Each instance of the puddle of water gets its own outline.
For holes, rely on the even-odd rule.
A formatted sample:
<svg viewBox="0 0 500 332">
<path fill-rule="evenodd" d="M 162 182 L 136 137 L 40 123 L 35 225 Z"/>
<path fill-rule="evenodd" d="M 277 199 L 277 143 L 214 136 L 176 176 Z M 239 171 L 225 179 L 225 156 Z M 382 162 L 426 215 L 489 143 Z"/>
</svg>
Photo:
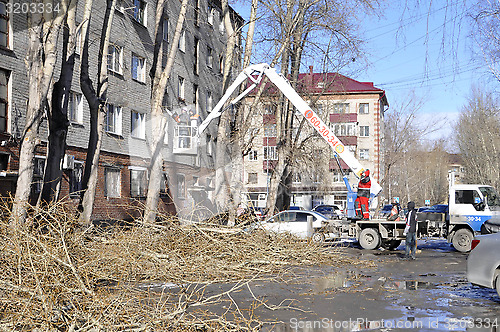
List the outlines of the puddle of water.
<svg viewBox="0 0 500 332">
<path fill-rule="evenodd" d="M 412 290 L 431 289 L 435 289 L 439 287 L 441 285 L 434 283 L 421 281 L 417 281 L 411 280 L 409 281 L 392 281 L 388 283 L 385 284 L 384 287 L 390 289 L 399 289 Z"/>
<path fill-rule="evenodd" d="M 339 272 L 322 277 L 314 279 L 314 292 L 319 293 L 317 292 L 322 292 L 327 290 L 343 288 L 347 288 L 353 286 L 356 282 L 356 281 L 361 275 L 357 273 L 352 271 L 337 271 Z"/>
</svg>

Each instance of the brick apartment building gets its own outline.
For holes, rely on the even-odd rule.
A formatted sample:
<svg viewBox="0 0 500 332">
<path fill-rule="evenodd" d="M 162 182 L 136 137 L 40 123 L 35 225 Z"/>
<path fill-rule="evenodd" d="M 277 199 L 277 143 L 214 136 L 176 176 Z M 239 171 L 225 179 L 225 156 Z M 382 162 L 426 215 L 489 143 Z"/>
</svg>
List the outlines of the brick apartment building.
<svg viewBox="0 0 500 332">
<path fill-rule="evenodd" d="M 109 85 L 108 92 L 108 109 L 99 165 L 99 177 L 93 219 L 129 218 L 137 214 L 133 207 L 145 202 L 150 154 L 147 137 L 150 133 L 150 104 L 151 82 L 149 74 L 153 58 L 156 0 L 118 0 L 112 26 L 108 60 Z M 215 146 L 209 133 L 197 140 L 196 134 L 199 118 L 204 118 L 222 94 L 221 87 L 226 37 L 221 15 L 220 0 L 193 0 L 189 4 L 176 58 L 164 99 L 164 106 L 180 115 L 180 123 L 169 118 L 164 145 L 164 180 L 162 186 L 162 209 L 171 213 L 188 214 L 196 204 L 211 209 L 210 189 L 212 180 Z M 14 194 L 16 184 L 20 141 L 24 127 L 28 90 L 25 60 L 28 44 L 26 15 L 10 14 L 6 11 L 7 0 L 0 0 L 0 195 Z M 80 59 L 77 55 L 68 112 L 70 124 L 67 140 L 67 149 L 64 161 L 64 176 L 61 186 L 61 196 L 76 204 L 80 188 L 90 129 L 88 105 L 79 87 Z M 90 33 L 90 78 L 95 81 L 97 77 L 99 39 L 106 7 L 106 0 L 94 1 Z M 32 202 L 36 202 L 41 185 L 45 162 L 47 131 L 47 120 L 43 121 L 35 159 L 34 182 L 32 186 Z M 162 45 L 164 53 L 168 52 L 173 36 L 181 1 L 168 1 L 164 9 Z M 84 2 L 78 1 L 77 24 L 82 22 Z M 232 17 L 239 27 L 244 23 L 241 17 L 232 10 Z M 81 53 L 81 45 L 77 45 L 77 54 Z M 55 80 L 59 73 L 56 69 Z"/>
<path fill-rule="evenodd" d="M 340 140 L 351 150 L 364 167 L 370 169 L 372 178 L 378 181 L 383 175 L 383 124 L 384 112 L 389 105 L 384 90 L 375 87 L 372 82 L 360 82 L 336 73 L 314 73 L 311 65 L 309 73 L 299 74 L 297 91 L 316 111 L 335 133 Z M 292 172 L 291 204 L 310 209 L 319 204 L 339 204 L 346 207 L 347 190 L 343 181 L 343 173 L 348 174 L 351 185 L 357 186 L 357 180 L 344 162 L 340 161 L 342 172 L 333 156 L 332 151 L 325 141 L 318 136 L 314 136 L 313 130 L 306 123 L 300 132 L 298 142 L 305 142 L 297 145 Z M 254 117 L 252 126 L 264 130 L 255 130 L 256 136 L 250 152 L 245 158 L 244 178 L 248 199 L 255 207 L 265 207 L 269 184 L 270 173 L 277 159 L 276 124 L 276 89 L 270 85 L 257 113 L 260 115 Z M 293 129 L 295 137 L 302 116 L 298 114 Z M 252 101 L 250 97 L 246 102 L 247 106 Z"/>
</svg>

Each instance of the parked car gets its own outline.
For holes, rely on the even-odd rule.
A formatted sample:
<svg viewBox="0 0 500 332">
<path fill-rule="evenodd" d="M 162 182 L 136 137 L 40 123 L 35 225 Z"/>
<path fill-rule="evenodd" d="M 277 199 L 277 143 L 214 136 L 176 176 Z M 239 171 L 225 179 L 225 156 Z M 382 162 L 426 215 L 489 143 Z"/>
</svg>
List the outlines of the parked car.
<svg viewBox="0 0 500 332">
<path fill-rule="evenodd" d="M 331 205 L 318 205 L 312 209 L 312 210 L 320 213 L 330 219 L 342 219 L 344 216 L 344 212 L 341 206 L 335 204 Z"/>
<path fill-rule="evenodd" d="M 446 204 L 437 204 L 422 210 L 417 212 L 432 213 L 448 213 L 448 205 Z"/>
<path fill-rule="evenodd" d="M 379 218 L 382 219 L 382 218 L 386 218 L 390 215 L 392 208 L 392 204 L 387 204 L 382 207 L 382 208 L 379 212 Z"/>
<path fill-rule="evenodd" d="M 472 249 L 467 260 L 467 278 L 470 283 L 488 288 L 495 289 L 500 297 L 500 233 L 493 233 L 495 234 L 479 235 L 472 241 Z"/>
<path fill-rule="evenodd" d="M 253 226 L 278 233 L 288 232 L 301 238 L 307 238 L 308 234 L 307 217 L 312 216 L 313 237 L 313 241 L 321 242 L 325 240 L 325 235 L 319 231 L 328 224 L 328 218 L 320 213 L 313 211 L 284 210 L 266 220 L 258 223 Z"/>
</svg>

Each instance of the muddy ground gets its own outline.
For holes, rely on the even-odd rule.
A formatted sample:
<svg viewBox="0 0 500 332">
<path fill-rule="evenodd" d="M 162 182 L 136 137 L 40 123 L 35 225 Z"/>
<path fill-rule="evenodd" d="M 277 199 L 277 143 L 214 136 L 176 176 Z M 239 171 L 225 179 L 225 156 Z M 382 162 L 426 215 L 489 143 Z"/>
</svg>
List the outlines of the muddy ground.
<svg viewBox="0 0 500 332">
<path fill-rule="evenodd" d="M 403 261 L 404 244 L 395 251 L 375 250 L 363 250 L 355 244 L 344 243 L 341 252 L 345 255 L 358 258 L 364 262 L 375 262 L 376 266 L 372 267 L 364 265 L 340 270 L 328 266 L 296 269 L 294 278 L 290 281 L 281 283 L 266 281 L 257 281 L 250 283 L 250 290 L 244 287 L 232 294 L 230 299 L 208 310 L 223 312 L 228 308 L 237 306 L 243 312 L 248 312 L 248 308 L 255 308 L 251 311 L 262 320 L 275 323 L 266 324 L 260 331 L 352 331 L 369 330 L 394 331 L 500 331 L 500 299 L 494 290 L 479 288 L 468 283 L 466 277 L 466 254 L 459 253 L 444 241 L 418 241 L 420 250 L 415 261 Z M 211 285 L 207 291 L 206 296 L 229 289 L 230 285 Z M 265 305 L 257 305 L 254 296 L 265 301 Z"/>
</svg>

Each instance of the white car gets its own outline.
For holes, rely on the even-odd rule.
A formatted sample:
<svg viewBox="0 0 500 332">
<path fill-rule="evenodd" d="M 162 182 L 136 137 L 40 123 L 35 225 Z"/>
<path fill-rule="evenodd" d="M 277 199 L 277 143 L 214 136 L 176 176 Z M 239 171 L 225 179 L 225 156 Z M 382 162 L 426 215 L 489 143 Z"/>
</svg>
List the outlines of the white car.
<svg viewBox="0 0 500 332">
<path fill-rule="evenodd" d="M 467 260 L 467 277 L 470 283 L 484 287 L 495 289 L 500 297 L 500 233 L 493 233 L 495 234 L 481 235 L 477 236 L 472 242 L 472 249 Z"/>
<path fill-rule="evenodd" d="M 307 238 L 308 236 L 312 236 L 313 241 L 321 242 L 325 240 L 325 235 L 321 231 L 322 228 L 328 224 L 328 218 L 318 212 L 312 211 L 290 210 L 285 210 L 258 224 L 260 227 L 266 230 L 276 232 L 276 233 L 287 232 L 301 238 Z M 312 217 L 312 228 L 309 233 L 307 221 L 308 217 Z"/>
</svg>

